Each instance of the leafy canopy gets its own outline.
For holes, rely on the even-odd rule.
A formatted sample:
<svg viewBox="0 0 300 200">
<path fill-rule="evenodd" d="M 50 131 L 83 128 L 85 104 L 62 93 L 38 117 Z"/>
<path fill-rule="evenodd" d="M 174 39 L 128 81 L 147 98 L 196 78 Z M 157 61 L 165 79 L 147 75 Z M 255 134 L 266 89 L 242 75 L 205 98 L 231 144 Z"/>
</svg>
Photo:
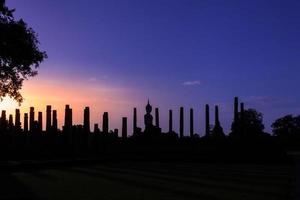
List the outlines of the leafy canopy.
<svg viewBox="0 0 300 200">
<path fill-rule="evenodd" d="M 300 135 L 300 115 L 298 116 L 287 115 L 283 117 L 276 120 L 272 125 L 274 135 L 278 136 L 289 137 L 293 136 Z"/>
<path fill-rule="evenodd" d="M 13 14 L 15 9 L 9 9 L 5 4 L 5 0 L 0 0 L 0 102 L 6 95 L 14 99 L 20 103 L 24 100 L 20 92 L 24 81 L 31 77 L 35 76 L 37 73 L 37 69 L 42 61 L 47 57 L 46 52 L 39 50 L 39 42 L 37 38 L 37 35 L 32 28 L 28 27 L 26 23 L 22 19 L 18 20 L 15 19 Z"/>
<path fill-rule="evenodd" d="M 232 129 L 231 135 L 233 136 L 244 137 L 253 137 L 260 136 L 264 135 L 264 127 L 265 129 L 263 122 L 263 114 L 254 109 L 248 109 L 243 112 L 244 113 L 240 112 L 238 113 L 238 117 L 237 121 L 232 123 L 231 129 Z"/>
</svg>

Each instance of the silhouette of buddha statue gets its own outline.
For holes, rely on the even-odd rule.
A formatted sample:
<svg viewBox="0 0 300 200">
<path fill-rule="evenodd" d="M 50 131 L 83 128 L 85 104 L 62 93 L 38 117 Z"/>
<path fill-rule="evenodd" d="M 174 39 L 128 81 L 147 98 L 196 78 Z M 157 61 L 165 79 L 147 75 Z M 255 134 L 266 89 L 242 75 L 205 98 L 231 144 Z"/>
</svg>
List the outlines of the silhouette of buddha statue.
<svg viewBox="0 0 300 200">
<path fill-rule="evenodd" d="M 151 130 L 151 129 L 153 126 L 153 116 L 151 115 L 152 107 L 149 102 L 149 99 L 148 102 L 146 106 L 146 114 L 144 115 L 145 131 L 150 130 Z"/>
</svg>

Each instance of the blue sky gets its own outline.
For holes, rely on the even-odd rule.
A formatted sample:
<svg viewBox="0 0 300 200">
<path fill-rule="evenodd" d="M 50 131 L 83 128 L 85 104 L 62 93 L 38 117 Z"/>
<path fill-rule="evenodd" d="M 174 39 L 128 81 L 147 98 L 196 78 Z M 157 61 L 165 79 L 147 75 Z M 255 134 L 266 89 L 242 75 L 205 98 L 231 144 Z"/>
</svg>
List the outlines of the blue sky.
<svg viewBox="0 0 300 200">
<path fill-rule="evenodd" d="M 221 122 L 225 130 L 229 130 L 232 117 L 233 96 L 238 96 L 246 103 L 246 107 L 254 107 L 263 113 L 268 132 L 271 121 L 286 114 L 300 114 L 299 76 L 300 30 L 300 2 L 279 0 L 201 0 L 108 0 L 104 1 L 98 0 L 47 0 L 7 0 L 8 7 L 16 8 L 16 16 L 21 17 L 38 33 L 42 49 L 47 51 L 49 58 L 41 65 L 39 79 L 61 81 L 65 84 L 88 81 L 96 87 L 122 88 L 129 101 L 134 102 L 125 106 L 137 106 L 142 111 L 148 97 L 157 106 L 162 108 L 163 124 L 167 125 L 167 109 L 182 106 L 195 108 L 200 122 L 195 129 L 202 133 L 204 112 L 204 104 L 220 105 Z"/>
</svg>

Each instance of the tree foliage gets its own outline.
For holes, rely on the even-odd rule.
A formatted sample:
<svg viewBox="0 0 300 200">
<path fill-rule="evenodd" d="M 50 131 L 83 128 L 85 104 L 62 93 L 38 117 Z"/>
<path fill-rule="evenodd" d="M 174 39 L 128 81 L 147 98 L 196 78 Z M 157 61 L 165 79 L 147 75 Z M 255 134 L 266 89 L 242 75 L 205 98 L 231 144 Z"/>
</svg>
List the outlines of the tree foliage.
<svg viewBox="0 0 300 200">
<path fill-rule="evenodd" d="M 296 135 L 300 134 L 300 116 L 293 117 L 292 115 L 287 115 L 283 117 L 278 119 L 272 124 L 273 132 L 274 135 L 282 137 L 289 137 L 298 136 Z"/>
<path fill-rule="evenodd" d="M 237 122 L 233 122 L 232 125 L 232 131 L 231 135 L 233 136 L 244 137 L 253 137 L 260 136 L 264 134 L 264 130 L 263 117 L 262 113 L 261 113 L 254 109 L 248 109 L 243 112 L 244 113 L 239 112 L 238 114 L 238 118 Z"/>
<path fill-rule="evenodd" d="M 263 133 L 264 127 L 265 129 L 263 122 L 263 117 L 262 113 L 261 113 L 254 109 L 247 109 L 249 110 L 245 110 L 244 124 L 245 128 L 245 132 L 251 134 L 258 134 Z"/>
<path fill-rule="evenodd" d="M 20 92 L 23 84 L 23 81 L 37 74 L 37 69 L 42 61 L 47 57 L 46 53 L 39 50 L 39 42 L 37 38 L 37 35 L 32 28 L 28 27 L 28 26 L 22 19 L 18 20 L 15 19 L 13 14 L 14 10 L 8 8 L 5 4 L 5 0 L 0 0 L 0 101 L 7 95 L 15 100 L 20 103 L 24 100 Z"/>
</svg>

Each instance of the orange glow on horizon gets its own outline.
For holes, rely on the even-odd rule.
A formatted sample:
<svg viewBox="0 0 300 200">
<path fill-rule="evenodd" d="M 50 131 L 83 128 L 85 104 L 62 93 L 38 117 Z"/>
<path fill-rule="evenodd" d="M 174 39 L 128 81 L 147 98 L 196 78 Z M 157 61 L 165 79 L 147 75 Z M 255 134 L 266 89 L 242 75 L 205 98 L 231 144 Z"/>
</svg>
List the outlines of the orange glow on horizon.
<svg viewBox="0 0 300 200">
<path fill-rule="evenodd" d="M 7 97 L 0 103 L 0 110 L 6 110 L 7 119 L 10 113 L 14 116 L 16 108 L 19 108 L 21 112 L 21 122 L 23 122 L 24 113 L 28 113 L 31 106 L 35 108 L 35 120 L 37 120 L 37 116 L 39 111 L 43 112 L 43 127 L 45 130 L 46 112 L 46 106 L 51 105 L 53 110 L 57 110 L 58 114 L 58 127 L 61 128 L 64 121 L 64 115 L 65 105 L 69 104 L 73 110 L 73 124 L 82 124 L 83 120 L 83 110 L 85 106 L 89 106 L 91 114 L 91 129 L 93 129 L 93 124 L 98 123 L 101 127 L 102 121 L 102 113 L 108 111 L 111 119 L 115 118 L 115 120 L 111 120 L 110 124 L 111 128 L 117 128 L 121 126 L 118 122 L 121 116 L 125 116 L 131 113 L 131 110 L 134 105 L 132 99 L 129 98 L 133 96 L 132 94 L 128 94 L 126 89 L 112 88 L 98 86 L 92 86 L 88 84 L 65 82 L 59 82 L 35 80 L 31 80 L 25 84 L 21 92 L 24 98 L 24 101 L 20 107 L 14 100 Z"/>
</svg>

